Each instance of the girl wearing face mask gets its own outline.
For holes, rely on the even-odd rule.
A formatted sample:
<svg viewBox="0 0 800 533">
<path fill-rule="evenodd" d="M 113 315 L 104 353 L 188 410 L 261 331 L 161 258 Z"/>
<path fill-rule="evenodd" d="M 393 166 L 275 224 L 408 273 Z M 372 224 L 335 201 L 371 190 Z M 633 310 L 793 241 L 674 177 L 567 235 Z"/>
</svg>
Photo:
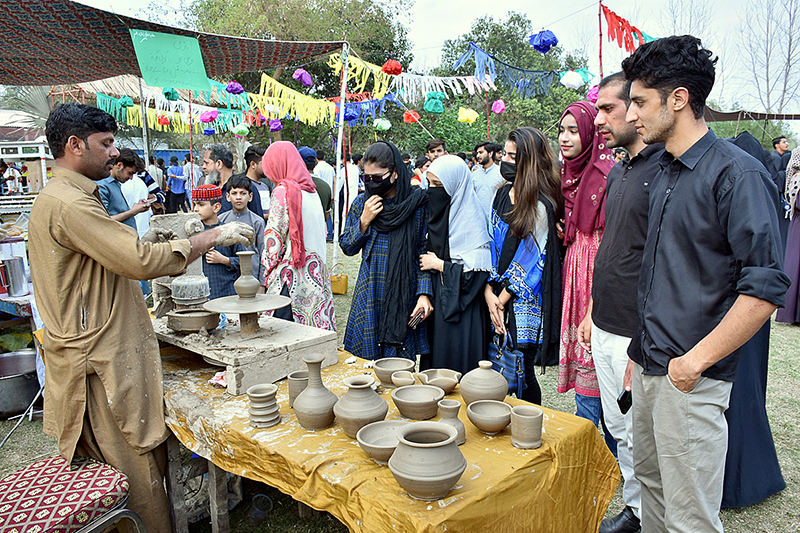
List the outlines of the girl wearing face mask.
<svg viewBox="0 0 800 533">
<path fill-rule="evenodd" d="M 556 224 L 563 211 L 560 183 L 552 150 L 541 132 L 533 128 L 523 127 L 509 133 L 501 163 L 501 175 L 509 182 L 497 190 L 492 207 L 490 232 L 492 266 L 490 278 L 484 293 L 495 335 L 509 335 L 511 346 L 519 349 L 523 354 L 526 386 L 520 396 L 523 400 L 541 404 L 541 391 L 534 372 L 534 361 L 546 361 L 557 354 L 561 311 L 561 250 Z"/>
<path fill-rule="evenodd" d="M 387 357 L 402 357 L 415 360 L 417 354 L 426 355 L 429 351 L 426 320 L 434 309 L 429 298 L 432 293 L 430 273 L 419 271 L 418 257 L 425 252 L 427 197 L 425 191 L 411 185 L 410 173 L 397 148 L 389 142 L 377 142 L 369 147 L 364 154 L 364 172 L 365 192 L 357 197 L 351 207 L 339 242 L 343 252 L 350 256 L 362 252 L 362 261 L 355 287 L 344 340 L 344 348 L 355 355 L 369 360 Z M 409 324 L 416 316 L 419 323 L 414 329 Z"/>
<path fill-rule="evenodd" d="M 588 311 L 595 257 L 601 240 L 605 221 L 604 208 L 607 175 L 614 163 L 613 154 L 594 125 L 596 110 L 592 102 L 580 101 L 569 106 L 562 115 L 559 127 L 559 142 L 564 160 L 561 170 L 561 184 L 564 200 L 564 243 L 567 247 L 564 263 L 561 338 L 559 362 L 558 391 L 564 393 L 574 388 L 576 393 L 576 414 L 590 420 L 597 426 L 602 412 L 599 388 L 591 353 L 580 347 L 577 337 L 578 326 Z"/>
<path fill-rule="evenodd" d="M 432 272 L 433 304 L 437 311 L 429 321 L 428 329 L 431 352 L 420 360 L 420 369 L 445 368 L 465 373 L 477 367 L 478 361 L 484 358 L 487 350 L 487 311 L 482 296 L 491 266 L 489 238 L 484 215 L 475 192 L 469 169 L 463 159 L 453 155 L 444 155 L 432 162 L 428 170 L 428 253 L 419 257 L 421 270 Z"/>
</svg>

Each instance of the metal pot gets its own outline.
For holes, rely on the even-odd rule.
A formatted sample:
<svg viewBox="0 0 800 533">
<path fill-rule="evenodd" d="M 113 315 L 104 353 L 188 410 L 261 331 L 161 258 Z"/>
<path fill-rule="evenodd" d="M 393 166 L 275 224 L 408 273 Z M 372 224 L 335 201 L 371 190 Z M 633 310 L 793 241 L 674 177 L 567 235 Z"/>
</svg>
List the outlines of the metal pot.
<svg viewBox="0 0 800 533">
<path fill-rule="evenodd" d="M 9 297 L 20 297 L 28 294 L 28 290 L 27 277 L 25 273 L 25 261 L 23 257 L 15 256 L 0 261 L 0 282 L 7 290 Z"/>
<path fill-rule="evenodd" d="M 4 419 L 24 412 L 33 400 L 40 388 L 36 373 L 36 350 L 27 349 L 16 352 L 0 354 L 0 418 Z"/>
</svg>

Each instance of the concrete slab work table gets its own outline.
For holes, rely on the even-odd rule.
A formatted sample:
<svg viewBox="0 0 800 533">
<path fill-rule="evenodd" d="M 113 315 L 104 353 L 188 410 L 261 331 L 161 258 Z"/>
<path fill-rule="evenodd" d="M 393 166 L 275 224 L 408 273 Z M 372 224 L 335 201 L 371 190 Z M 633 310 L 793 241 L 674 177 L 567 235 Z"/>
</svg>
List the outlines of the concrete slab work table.
<svg viewBox="0 0 800 533">
<path fill-rule="evenodd" d="M 468 421 L 465 405 L 458 413 L 466 428 L 466 443 L 460 447 L 469 465 L 459 481 L 443 500 L 430 502 L 413 499 L 397 484 L 388 467 L 377 464 L 360 449 L 356 440 L 348 438 L 338 424 L 317 432 L 304 430 L 289 407 L 286 380 L 279 381 L 277 397 L 282 417 L 280 424 L 266 429 L 255 429 L 248 424 L 248 396 L 233 396 L 207 383 L 218 369 L 207 365 L 200 356 L 172 346 L 162 348 L 167 423 L 182 444 L 223 470 L 268 484 L 315 509 L 330 512 L 353 532 L 433 532 L 446 531 L 492 533 L 529 531 L 544 532 L 596 532 L 618 485 L 619 469 L 598 431 L 585 419 L 544 408 L 543 445 L 537 450 L 518 450 L 511 445 L 510 427 L 492 437 L 481 433 Z M 323 383 L 338 396 L 346 392 L 343 378 L 369 372 L 360 359 L 354 364 L 343 363 L 350 354 L 339 350 L 339 363 L 322 370 Z M 389 404 L 387 419 L 402 419 L 386 389 L 378 389 Z M 462 401 L 458 387 L 447 397 Z M 507 396 L 506 402 L 513 405 L 525 402 Z"/>
</svg>

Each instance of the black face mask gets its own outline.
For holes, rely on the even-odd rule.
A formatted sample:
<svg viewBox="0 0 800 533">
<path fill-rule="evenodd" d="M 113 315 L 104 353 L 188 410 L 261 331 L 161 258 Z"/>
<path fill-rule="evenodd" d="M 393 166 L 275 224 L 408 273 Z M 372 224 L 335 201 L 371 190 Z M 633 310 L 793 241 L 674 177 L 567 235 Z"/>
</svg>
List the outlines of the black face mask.
<svg viewBox="0 0 800 533">
<path fill-rule="evenodd" d="M 428 250 L 434 252 L 442 260 L 449 261 L 449 218 L 451 197 L 443 187 L 428 187 L 427 192 L 429 209 L 428 220 Z"/>
<path fill-rule="evenodd" d="M 513 184 L 516 177 L 517 172 L 517 168 L 515 163 L 511 163 L 506 161 L 501 161 L 500 168 L 500 173 L 503 178 Z"/>
<path fill-rule="evenodd" d="M 386 194 L 393 188 L 395 184 L 391 180 L 389 176 L 383 180 L 381 182 L 377 183 L 371 180 L 365 184 L 365 188 L 370 195 L 377 195 L 382 197 Z"/>
</svg>

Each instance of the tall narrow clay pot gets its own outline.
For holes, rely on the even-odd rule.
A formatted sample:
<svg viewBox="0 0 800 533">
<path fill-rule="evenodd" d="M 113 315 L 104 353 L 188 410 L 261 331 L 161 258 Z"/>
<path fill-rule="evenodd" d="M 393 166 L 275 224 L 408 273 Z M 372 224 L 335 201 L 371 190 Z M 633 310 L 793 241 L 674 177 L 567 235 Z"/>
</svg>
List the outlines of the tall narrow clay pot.
<svg viewBox="0 0 800 533">
<path fill-rule="evenodd" d="M 505 378 L 498 372 L 492 369 L 492 365 L 491 361 L 485 360 L 480 360 L 478 368 L 467 373 L 460 381 L 460 391 L 466 405 L 478 400 L 492 400 L 503 401 L 508 391 L 508 384 Z"/>
<path fill-rule="evenodd" d="M 355 438 L 358 431 L 367 424 L 384 419 L 388 411 L 388 402 L 375 392 L 371 387 L 375 380 L 373 377 L 365 375 L 344 378 L 344 383 L 349 389 L 334 406 L 334 414 L 348 437 Z"/>
<path fill-rule="evenodd" d="M 241 275 L 234 283 L 234 289 L 240 298 L 254 298 L 258 291 L 260 286 L 258 280 L 252 274 L 252 256 L 256 253 L 253 251 L 241 251 L 237 252 L 240 262 L 240 269 Z"/>
<path fill-rule="evenodd" d="M 438 402 L 439 410 L 441 414 L 439 422 L 446 424 L 455 428 L 457 432 L 456 443 L 459 446 L 465 443 L 466 437 L 465 427 L 463 423 L 458 417 L 459 410 L 462 404 L 458 400 L 444 399 Z"/>
<path fill-rule="evenodd" d="M 325 387 L 321 378 L 321 365 L 324 359 L 322 355 L 317 354 L 307 356 L 302 359 L 308 366 L 308 386 L 295 398 L 293 407 L 299 423 L 303 428 L 311 430 L 323 429 L 328 427 L 334 422 L 334 406 L 338 400 L 337 396 Z"/>
</svg>

